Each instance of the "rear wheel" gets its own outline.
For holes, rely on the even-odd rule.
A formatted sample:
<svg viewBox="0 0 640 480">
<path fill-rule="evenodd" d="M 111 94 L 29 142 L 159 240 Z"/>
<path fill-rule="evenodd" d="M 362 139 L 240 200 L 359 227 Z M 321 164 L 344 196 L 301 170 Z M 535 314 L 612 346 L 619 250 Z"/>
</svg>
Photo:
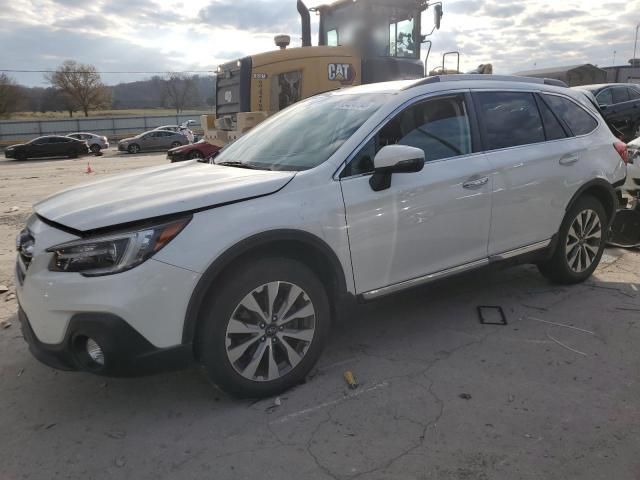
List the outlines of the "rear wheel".
<svg viewBox="0 0 640 480">
<path fill-rule="evenodd" d="M 192 160 L 195 159 L 201 159 L 204 157 L 202 153 L 198 150 L 193 150 L 193 151 L 189 153 L 187 158 Z"/>
<path fill-rule="evenodd" d="M 140 149 L 139 145 L 135 144 L 130 144 L 132 145 L 129 145 L 128 149 L 127 149 L 130 154 L 135 154 L 139 152 L 140 150 Z"/>
<path fill-rule="evenodd" d="M 182 144 L 179 142 L 176 141 L 171 144 L 171 148 L 176 148 L 181 146 Z"/>
<path fill-rule="evenodd" d="M 557 245 L 551 258 L 547 261 L 538 265 L 540 272 L 551 281 L 562 284 L 570 284 L 582 282 L 592 275 L 593 271 L 597 268 L 603 253 L 606 242 L 606 230 L 608 223 L 607 215 L 600 201 L 589 195 L 579 198 L 566 214 L 559 232 Z"/>
<path fill-rule="evenodd" d="M 199 333 L 198 350 L 209 377 L 224 390 L 237 396 L 257 398 L 277 394 L 302 382 L 319 357 L 326 341 L 330 325 L 330 309 L 326 292 L 318 277 L 305 265 L 295 260 L 284 258 L 266 258 L 241 265 L 215 287 L 210 301 L 205 305 L 206 311 Z"/>
</svg>

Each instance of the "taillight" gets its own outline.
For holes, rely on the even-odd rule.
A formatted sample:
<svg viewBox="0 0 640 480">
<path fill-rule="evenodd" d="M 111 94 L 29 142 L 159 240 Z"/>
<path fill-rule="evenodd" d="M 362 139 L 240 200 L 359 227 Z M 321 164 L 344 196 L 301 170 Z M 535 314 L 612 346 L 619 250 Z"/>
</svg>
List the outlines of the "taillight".
<svg viewBox="0 0 640 480">
<path fill-rule="evenodd" d="M 617 152 L 618 153 L 625 164 L 628 164 L 629 159 L 629 155 L 627 146 L 624 142 L 618 141 L 613 144 L 614 147 Z"/>
</svg>

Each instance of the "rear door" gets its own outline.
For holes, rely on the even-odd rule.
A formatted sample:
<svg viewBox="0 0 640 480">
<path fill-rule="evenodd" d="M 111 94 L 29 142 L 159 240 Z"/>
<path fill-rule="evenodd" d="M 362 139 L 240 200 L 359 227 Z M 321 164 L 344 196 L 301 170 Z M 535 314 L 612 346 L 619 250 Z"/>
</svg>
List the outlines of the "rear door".
<svg viewBox="0 0 640 480">
<path fill-rule="evenodd" d="M 486 261 L 491 209 L 490 165 L 486 157 L 477 151 L 478 144 L 474 140 L 470 96 L 465 91 L 420 100 L 400 112 L 377 131 L 352 158 L 340 175 L 346 214 L 352 260 L 357 292 L 376 296 L 376 290 L 409 281 L 419 281 L 439 272 Z M 383 146 L 399 143 L 424 149 L 426 162 L 422 172 L 393 175 L 389 189 L 374 192 L 369 183 L 375 155 Z"/>
<path fill-rule="evenodd" d="M 480 121 L 484 148 L 493 169 L 493 202 L 488 251 L 489 255 L 513 255 L 542 247 L 558 230 L 570 192 L 567 183 L 571 183 L 569 171 L 579 160 L 579 155 L 563 124 L 535 92 L 517 91 L 478 91 L 473 94 Z"/>
<path fill-rule="evenodd" d="M 606 116 L 607 120 L 611 122 L 613 126 L 627 137 L 630 135 L 632 127 L 633 108 L 633 104 L 630 100 L 628 90 L 626 86 L 614 86 L 609 88 L 611 95 L 611 104 L 602 110 Z"/>
</svg>

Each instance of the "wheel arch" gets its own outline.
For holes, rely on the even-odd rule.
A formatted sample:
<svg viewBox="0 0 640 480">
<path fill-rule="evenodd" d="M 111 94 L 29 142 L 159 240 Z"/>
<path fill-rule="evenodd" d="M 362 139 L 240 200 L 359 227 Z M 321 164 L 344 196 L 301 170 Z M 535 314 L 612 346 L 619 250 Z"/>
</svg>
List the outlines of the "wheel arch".
<svg viewBox="0 0 640 480">
<path fill-rule="evenodd" d="M 340 261 L 335 253 L 324 240 L 307 232 L 296 230 L 280 229 L 254 235 L 243 240 L 228 249 L 213 262 L 202 276 L 192 293 L 187 309 L 183 326 L 182 343 L 195 345 L 203 307 L 207 293 L 217 281 L 230 271 L 233 266 L 241 262 L 249 261 L 253 258 L 271 255 L 293 258 L 302 262 L 314 271 L 325 285 L 330 299 L 332 315 L 337 315 L 341 304 L 350 298 L 348 291 L 345 273 Z"/>
<path fill-rule="evenodd" d="M 591 195 L 600 201 L 608 214 L 608 221 L 607 230 L 612 222 L 618 207 L 618 198 L 615 189 L 607 180 L 597 178 L 590 181 L 581 186 L 573 196 L 567 205 L 565 211 L 568 211 L 575 203 L 578 199 L 585 195 Z"/>
</svg>

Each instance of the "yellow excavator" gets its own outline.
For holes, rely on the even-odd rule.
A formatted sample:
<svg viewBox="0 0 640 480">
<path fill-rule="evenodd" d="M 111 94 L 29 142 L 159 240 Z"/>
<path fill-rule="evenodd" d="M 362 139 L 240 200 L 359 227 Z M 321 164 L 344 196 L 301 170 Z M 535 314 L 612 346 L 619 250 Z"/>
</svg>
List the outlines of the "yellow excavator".
<svg viewBox="0 0 640 480">
<path fill-rule="evenodd" d="M 206 141 L 221 147 L 237 138 L 272 114 L 298 101 L 316 94 L 348 86 L 393 80 L 423 78 L 426 73 L 421 57 L 421 45 L 431 42 L 426 38 L 440 27 L 443 11 L 441 2 L 432 2 L 428 0 L 341 0 L 309 10 L 302 0 L 297 0 L 297 8 L 301 18 L 302 30 L 302 47 L 289 49 L 290 37 L 285 35 L 274 37 L 279 50 L 253 55 L 220 65 L 216 73 L 215 114 L 202 116 L 201 122 Z M 319 16 L 318 46 L 312 46 L 311 40 L 310 11 Z M 422 13 L 433 8 L 434 25 L 429 34 L 422 31 Z"/>
</svg>

